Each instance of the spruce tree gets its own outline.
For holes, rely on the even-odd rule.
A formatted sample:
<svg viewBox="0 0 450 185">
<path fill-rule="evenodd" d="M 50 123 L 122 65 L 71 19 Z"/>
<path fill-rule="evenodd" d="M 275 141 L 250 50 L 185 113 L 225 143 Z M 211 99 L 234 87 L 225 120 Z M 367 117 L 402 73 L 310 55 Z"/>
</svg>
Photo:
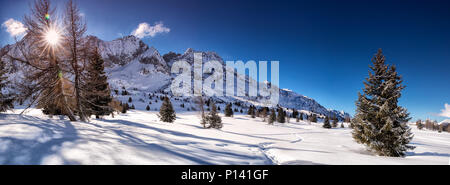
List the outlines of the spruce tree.
<svg viewBox="0 0 450 185">
<path fill-rule="evenodd" d="M 164 97 L 162 104 L 160 108 L 160 111 L 158 117 L 159 117 L 161 121 L 165 122 L 172 123 L 175 121 L 176 117 L 176 115 L 171 102 L 168 97 Z"/>
<path fill-rule="evenodd" d="M 233 117 L 233 115 L 232 104 L 230 103 L 226 105 L 225 110 L 224 112 L 226 117 Z"/>
<path fill-rule="evenodd" d="M 212 101 L 209 102 L 210 106 L 210 110 L 212 110 L 206 115 L 205 119 L 209 126 L 208 128 L 214 128 L 219 129 L 223 127 L 222 121 L 220 116 L 219 116 L 217 112 L 217 108 L 214 102 Z"/>
<path fill-rule="evenodd" d="M 149 111 L 150 111 L 150 107 L 151 106 L 147 105 L 146 110 Z"/>
<path fill-rule="evenodd" d="M 328 116 L 326 116 L 324 121 L 323 128 L 327 128 L 328 129 L 332 128 L 332 124 L 331 126 Z"/>
<path fill-rule="evenodd" d="M 84 89 L 83 94 L 84 100 L 80 101 L 84 104 L 85 112 L 88 116 L 95 115 L 98 119 L 100 116 L 112 114 L 113 110 L 109 105 L 112 101 L 112 99 L 107 77 L 104 71 L 104 62 L 100 54 L 96 48 L 92 55 L 89 59 L 89 64 L 86 69 L 87 73 L 85 74 L 83 79 L 84 83 Z"/>
<path fill-rule="evenodd" d="M 264 121 L 265 123 L 266 119 L 268 112 L 268 108 L 266 107 L 265 106 L 262 110 L 261 114 L 260 114 L 263 119 L 263 123 Z"/>
<path fill-rule="evenodd" d="M 424 126 L 425 125 L 421 122 L 423 121 L 419 119 L 416 123 L 417 128 L 420 130 L 422 130 Z"/>
<path fill-rule="evenodd" d="M 271 112 L 270 117 L 269 115 L 268 123 L 272 125 L 276 120 L 276 114 L 274 109 L 272 109 Z"/>
<path fill-rule="evenodd" d="M 5 67 L 5 65 L 3 61 L 0 61 L 0 112 L 4 112 L 13 108 L 14 107 L 13 104 L 14 99 L 11 93 L 3 93 L 5 88 L 9 85 L 9 82 L 7 78 L 7 71 Z M 0 58 L 1 60 L 1 55 Z"/>
<path fill-rule="evenodd" d="M 338 119 L 335 115 L 332 120 L 332 127 L 335 128 L 338 126 Z"/>
<path fill-rule="evenodd" d="M 408 144 L 413 138 L 411 130 L 406 123 L 410 120 L 409 115 L 406 109 L 398 105 L 398 100 L 401 96 L 401 91 L 406 87 L 402 85 L 401 77 L 397 74 L 395 66 L 388 66 L 385 61 L 381 48 L 372 60 L 373 64 L 370 68 L 369 76 L 364 83 L 363 94 L 358 93 L 358 99 L 356 103 L 357 108 L 355 117 L 352 121 L 353 130 L 352 135 L 356 142 L 363 144 L 373 151 L 382 156 L 390 156 L 395 157 L 404 156 L 406 151 L 416 148 Z"/>
<path fill-rule="evenodd" d="M 278 108 L 277 122 L 281 123 L 285 123 L 285 113 L 282 108 Z"/>
</svg>

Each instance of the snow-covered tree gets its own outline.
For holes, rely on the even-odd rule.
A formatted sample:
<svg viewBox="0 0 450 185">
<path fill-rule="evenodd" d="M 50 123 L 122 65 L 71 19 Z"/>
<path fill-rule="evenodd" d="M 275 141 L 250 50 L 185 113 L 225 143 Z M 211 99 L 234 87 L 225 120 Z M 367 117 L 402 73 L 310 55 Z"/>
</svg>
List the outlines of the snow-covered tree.
<svg viewBox="0 0 450 185">
<path fill-rule="evenodd" d="M 370 68 L 372 70 L 364 83 L 365 87 L 362 94 L 358 92 L 358 99 L 356 103 L 357 108 L 355 117 L 352 121 L 353 130 L 352 134 L 354 139 L 359 143 L 363 144 L 378 154 L 384 156 L 404 156 L 406 151 L 415 148 L 407 144 L 412 140 L 413 136 L 410 129 L 406 123 L 410 120 L 409 115 L 406 109 L 398 105 L 398 100 L 401 96 L 401 91 L 405 88 L 402 84 L 401 76 L 397 74 L 395 66 L 388 66 L 385 61 L 381 48 L 372 60 L 373 64 Z"/>
<path fill-rule="evenodd" d="M 212 101 L 209 102 L 210 106 L 210 110 L 212 110 L 207 114 L 205 119 L 208 124 L 209 124 L 208 128 L 214 128 L 219 129 L 223 127 L 222 121 L 220 116 L 219 116 L 217 112 L 217 108 L 214 102 Z"/>
<path fill-rule="evenodd" d="M 169 98 L 165 96 L 162 104 L 160 108 L 160 111 L 158 117 L 159 117 L 161 121 L 165 122 L 172 123 L 175 121 L 176 117 L 176 115 L 171 102 Z"/>
</svg>

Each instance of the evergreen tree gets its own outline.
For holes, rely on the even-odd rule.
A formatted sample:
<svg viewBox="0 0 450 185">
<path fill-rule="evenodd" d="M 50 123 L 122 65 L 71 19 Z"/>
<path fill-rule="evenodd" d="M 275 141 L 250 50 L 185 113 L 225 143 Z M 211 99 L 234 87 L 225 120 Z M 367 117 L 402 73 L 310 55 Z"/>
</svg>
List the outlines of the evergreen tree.
<svg viewBox="0 0 450 185">
<path fill-rule="evenodd" d="M 150 111 L 150 107 L 151 106 L 147 105 L 146 110 L 149 111 Z"/>
<path fill-rule="evenodd" d="M 420 130 L 422 130 L 424 126 L 425 125 L 421 122 L 423 121 L 419 119 L 416 123 L 417 128 Z"/>
<path fill-rule="evenodd" d="M 285 123 L 285 113 L 282 108 L 278 108 L 277 122 L 281 123 Z"/>
<path fill-rule="evenodd" d="M 355 141 L 365 145 L 379 155 L 386 156 L 391 156 L 395 157 L 404 156 L 406 151 L 416 148 L 408 144 L 413 138 L 411 130 L 406 123 L 410 120 L 409 115 L 406 109 L 398 105 L 398 100 L 401 96 L 401 91 L 405 88 L 402 84 L 401 76 L 397 74 L 395 66 L 388 66 L 385 61 L 381 48 L 372 60 L 373 64 L 370 68 L 372 70 L 364 83 L 363 94 L 358 93 L 358 99 L 356 103 L 357 108 L 355 117 L 352 121 L 353 130 L 352 134 Z"/>
<path fill-rule="evenodd" d="M 14 108 L 13 103 L 14 99 L 11 93 L 3 93 L 5 88 L 9 85 L 9 82 L 6 75 L 7 71 L 5 68 L 5 65 L 3 61 L 0 61 L 0 112 L 4 112 L 13 108 Z M 0 60 L 2 57 L 3 56 L 0 56 Z"/>
<path fill-rule="evenodd" d="M 226 117 L 233 117 L 233 115 L 232 104 L 230 103 L 226 105 L 225 110 L 224 112 Z"/>
<path fill-rule="evenodd" d="M 160 108 L 160 111 L 158 117 L 159 117 L 161 121 L 165 122 L 172 123 L 175 121 L 176 117 L 176 115 L 171 102 L 168 97 L 164 97 L 164 99 Z"/>
<path fill-rule="evenodd" d="M 318 119 L 317 121 L 317 115 L 315 114 L 311 114 L 313 115 L 309 116 L 309 121 L 312 122 L 317 123 Z"/>
<path fill-rule="evenodd" d="M 268 108 L 266 107 L 264 107 L 261 112 L 261 114 L 260 114 L 263 119 L 263 123 L 264 121 L 265 123 L 266 119 L 268 112 Z"/>
<path fill-rule="evenodd" d="M 89 116 L 94 115 L 98 118 L 103 115 L 108 115 L 112 113 L 113 109 L 109 105 L 112 101 L 107 76 L 104 71 L 104 62 L 100 54 L 96 48 L 92 55 L 89 59 L 89 64 L 86 69 L 87 73 L 85 74 L 83 79 L 84 83 L 83 96 L 84 97 L 81 101 L 85 110 L 84 112 Z"/>
<path fill-rule="evenodd" d="M 273 124 L 276 120 L 276 114 L 274 109 L 272 109 L 271 112 L 270 117 L 269 115 L 268 123 L 272 125 L 273 125 Z"/>
<path fill-rule="evenodd" d="M 303 120 L 303 113 L 300 113 L 299 118 L 301 120 Z"/>
<path fill-rule="evenodd" d="M 133 102 L 132 97 L 129 97 L 128 102 L 131 103 Z"/>
<path fill-rule="evenodd" d="M 338 118 L 335 116 L 334 115 L 332 122 L 332 127 L 335 128 L 338 126 Z"/>
<path fill-rule="evenodd" d="M 208 128 L 214 128 L 219 129 L 223 127 L 222 121 L 220 116 L 219 116 L 217 112 L 217 108 L 214 102 L 212 101 L 209 102 L 210 106 L 210 110 L 212 110 L 206 115 L 205 119 L 208 124 L 209 124 Z"/>
<path fill-rule="evenodd" d="M 328 129 L 332 128 L 332 124 L 331 126 L 328 116 L 326 116 L 324 121 L 323 128 L 327 128 Z"/>
</svg>

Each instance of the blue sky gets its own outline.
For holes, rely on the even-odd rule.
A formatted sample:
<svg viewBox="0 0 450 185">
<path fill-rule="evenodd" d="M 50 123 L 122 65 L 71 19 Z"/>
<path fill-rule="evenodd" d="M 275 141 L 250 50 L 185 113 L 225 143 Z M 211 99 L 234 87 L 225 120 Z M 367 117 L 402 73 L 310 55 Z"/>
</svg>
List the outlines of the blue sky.
<svg viewBox="0 0 450 185">
<path fill-rule="evenodd" d="M 88 22 L 88 34 L 95 35 L 105 40 L 112 40 L 124 35 L 129 35 L 141 24 L 145 22 L 152 26 L 160 22 L 171 31 L 142 38 L 145 42 L 157 48 L 162 54 L 172 51 L 182 53 L 188 48 L 207 51 L 215 51 L 226 60 L 280 60 L 280 84 L 282 88 L 288 88 L 309 97 L 313 98 L 326 107 L 354 113 L 357 94 L 363 86 L 362 82 L 368 75 L 368 67 L 371 58 L 376 52 L 378 48 L 382 48 L 389 64 L 395 64 L 399 72 L 404 78 L 406 88 L 400 101 L 401 105 L 406 107 L 414 118 L 430 118 L 441 120 L 445 118 L 437 116 L 446 103 L 450 103 L 450 18 L 450 1 L 405 1 L 282 1 L 243 1 L 207 0 L 168 1 L 130 0 L 126 1 L 112 0 L 78 0 L 81 10 Z M 11 18 L 21 21 L 24 14 L 28 12 L 29 0 L 18 0 L 14 1 L 0 0 L 0 19 L 2 23 Z M 1 46 L 14 41 L 3 26 L 0 32 Z M 60 0 L 57 4 L 62 5 Z"/>
</svg>

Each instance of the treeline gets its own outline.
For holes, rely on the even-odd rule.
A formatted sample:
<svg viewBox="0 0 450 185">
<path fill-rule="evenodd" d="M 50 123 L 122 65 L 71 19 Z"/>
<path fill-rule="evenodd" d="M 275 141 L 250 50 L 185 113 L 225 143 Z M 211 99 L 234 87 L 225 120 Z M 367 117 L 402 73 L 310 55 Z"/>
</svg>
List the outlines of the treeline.
<svg viewBox="0 0 450 185">
<path fill-rule="evenodd" d="M 425 128 L 426 129 L 434 131 L 443 132 L 450 132 L 450 124 L 439 124 L 436 120 L 432 120 L 434 121 L 428 119 L 424 121 L 423 121 L 419 119 L 419 120 L 416 121 L 416 124 L 417 128 L 421 130 Z"/>
</svg>

